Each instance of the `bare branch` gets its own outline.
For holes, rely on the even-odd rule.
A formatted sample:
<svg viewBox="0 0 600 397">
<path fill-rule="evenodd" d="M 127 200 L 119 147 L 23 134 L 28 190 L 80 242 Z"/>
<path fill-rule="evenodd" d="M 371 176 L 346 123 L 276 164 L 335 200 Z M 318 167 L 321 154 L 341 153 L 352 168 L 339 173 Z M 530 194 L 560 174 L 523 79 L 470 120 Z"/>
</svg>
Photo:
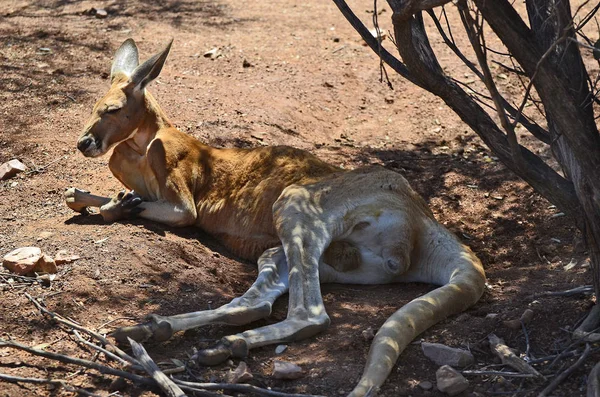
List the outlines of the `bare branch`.
<svg viewBox="0 0 600 397">
<path fill-rule="evenodd" d="M 171 379 L 164 374 L 148 354 L 142 345 L 130 338 L 127 338 L 132 348 L 134 354 L 139 361 L 141 365 L 145 370 L 156 382 L 163 391 L 170 397 L 185 397 L 186 395 Z"/>
<path fill-rule="evenodd" d="M 174 378 L 173 381 L 184 388 L 186 387 L 205 390 L 221 390 L 252 394 L 270 397 L 322 397 L 324 396 L 300 394 L 290 394 L 257 387 L 252 385 L 242 384 L 212 383 L 200 383 L 184 381 Z"/>
<path fill-rule="evenodd" d="M 415 84 L 420 85 L 413 77 L 404 64 L 387 51 L 386 49 L 382 47 L 378 41 L 365 26 L 349 7 L 344 0 L 332 0 L 336 5 L 344 16 L 352 26 L 356 30 L 371 49 L 380 56 L 383 61 L 389 65 L 392 69 L 405 78 Z"/>
<path fill-rule="evenodd" d="M 0 339 L 0 347 L 5 347 L 12 348 L 28 352 L 28 353 L 68 364 L 73 364 L 95 370 L 103 374 L 113 375 L 129 379 L 140 384 L 153 386 L 155 385 L 155 381 L 141 376 L 109 367 L 92 361 L 44 351 L 36 349 L 11 341 Z"/>
<path fill-rule="evenodd" d="M 111 348 L 116 354 L 126 361 L 132 364 L 139 364 L 136 359 L 127 354 L 107 339 L 98 333 L 90 330 L 62 317 L 58 314 L 49 310 L 44 307 L 35 299 L 27 293 L 23 293 L 42 313 L 47 315 L 54 320 L 73 329 L 83 332 L 93 337 L 99 341 L 104 345 Z"/>
<path fill-rule="evenodd" d="M 591 349 L 589 344 L 587 343 L 583 353 L 576 362 L 564 371 L 557 376 L 542 392 L 538 394 L 538 397 L 544 397 L 551 393 L 561 383 L 577 369 L 582 366 L 585 361 L 588 357 L 590 353 Z"/>
<path fill-rule="evenodd" d="M 516 167 L 521 169 L 526 166 L 515 131 L 515 125 L 510 123 L 504 110 L 502 103 L 501 96 L 495 84 L 484 53 L 482 50 L 482 45 L 485 49 L 485 44 L 480 41 L 484 40 L 482 31 L 476 27 L 475 21 L 473 20 L 464 0 L 460 0 L 458 4 L 459 11 L 464 26 L 483 73 L 483 81 L 487 88 L 494 102 L 497 114 L 500 120 L 500 122 L 506 133 Z M 518 115 L 516 121 L 519 120 Z"/>
</svg>

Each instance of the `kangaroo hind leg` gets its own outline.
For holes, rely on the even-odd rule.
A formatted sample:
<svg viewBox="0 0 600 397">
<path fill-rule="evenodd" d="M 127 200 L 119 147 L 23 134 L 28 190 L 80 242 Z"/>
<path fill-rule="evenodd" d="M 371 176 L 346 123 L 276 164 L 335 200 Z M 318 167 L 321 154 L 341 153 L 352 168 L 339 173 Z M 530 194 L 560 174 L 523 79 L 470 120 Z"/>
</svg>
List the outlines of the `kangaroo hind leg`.
<svg viewBox="0 0 600 397">
<path fill-rule="evenodd" d="M 176 332 L 191 329 L 210 324 L 242 325 L 252 322 L 270 315 L 272 305 L 276 299 L 288 290 L 288 267 L 282 247 L 277 247 L 265 251 L 258 261 L 259 273 L 255 282 L 243 296 L 234 299 L 229 303 L 216 309 L 169 316 L 150 315 L 144 323 L 133 326 L 120 328 L 113 332 L 112 336 L 120 342 L 126 342 L 128 337 L 138 341 L 144 341 L 148 340 L 159 341 L 168 340 Z"/>
</svg>

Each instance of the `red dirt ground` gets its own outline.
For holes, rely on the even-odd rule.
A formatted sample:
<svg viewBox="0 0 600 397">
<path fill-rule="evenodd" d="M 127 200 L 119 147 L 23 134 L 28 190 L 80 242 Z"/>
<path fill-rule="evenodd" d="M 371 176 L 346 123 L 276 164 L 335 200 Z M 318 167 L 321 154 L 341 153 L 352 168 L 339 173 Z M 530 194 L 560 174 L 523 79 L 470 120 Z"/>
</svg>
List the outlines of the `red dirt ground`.
<svg viewBox="0 0 600 397">
<path fill-rule="evenodd" d="M 440 101 L 397 76 L 390 75 L 394 90 L 379 82 L 379 63 L 331 2 L 282 0 L 267 2 L 145 0 L 119 1 L 3 0 L 0 15 L 0 163 L 17 157 L 32 169 L 50 164 L 39 173 L 28 173 L 0 183 L 0 255 L 20 246 L 36 245 L 52 255 L 62 248 L 82 256 L 81 260 L 65 266 L 51 286 L 21 284 L 11 287 L 0 277 L 0 337 L 32 346 L 50 342 L 44 349 L 90 359 L 93 353 L 77 345 L 73 337 L 39 314 L 23 293 L 43 298 L 48 308 L 94 329 L 120 317 L 142 318 L 146 313 L 173 314 L 219 306 L 245 291 L 257 273 L 253 264 L 236 259 L 202 231 L 193 228 L 175 229 L 140 220 L 106 225 L 98 215 L 79 216 L 64 205 L 63 190 L 75 186 L 108 196 L 121 189 L 107 168 L 108 156 L 90 160 L 77 153 L 75 142 L 94 102 L 106 91 L 113 52 L 127 36 L 136 39 L 143 60 L 156 52 L 172 37 L 176 39 L 163 74 L 150 88 L 177 127 L 214 146 L 231 147 L 284 144 L 306 149 L 328 161 L 349 168 L 378 163 L 402 173 L 425 198 L 438 218 L 474 249 L 486 266 L 489 286 L 482 300 L 467 312 L 436 325 L 417 339 L 473 349 L 479 367 L 496 362 L 483 341 L 493 331 L 522 353 L 526 348 L 524 333 L 502 327 L 502 320 L 518 318 L 527 307 L 535 311 L 528 329 L 532 355 L 540 358 L 563 348 L 574 325 L 593 304 L 590 298 L 533 297 L 538 292 L 563 290 L 590 282 L 584 253 L 573 248 L 579 236 L 569 219 L 553 216 L 558 211 L 489 155 L 479 139 Z M 333 322 L 329 330 L 314 338 L 292 344 L 278 358 L 298 363 L 307 375 L 295 381 L 277 381 L 270 377 L 275 347 L 257 349 L 245 360 L 255 376 L 254 384 L 284 391 L 335 396 L 349 392 L 361 374 L 369 344 L 360 334 L 369 327 L 377 329 L 392 312 L 411 299 L 432 289 L 430 285 L 361 286 L 323 285 L 324 302 Z M 106 396 L 113 378 L 0 348 L 0 372 L 14 375 L 66 379 L 70 384 Z M 442 396 L 438 390 L 424 391 L 416 384 L 435 380 L 436 365 L 424 357 L 417 342 L 409 346 L 379 394 L 383 396 Z M 192 349 L 243 328 L 212 326 L 179 335 L 167 343 L 145 346 L 157 362 L 172 358 L 186 360 Z M 542 390 L 540 385 L 529 382 L 507 384 L 495 377 L 469 377 L 472 386 L 461 396 L 506 394 L 524 396 Z M 600 357 L 595 355 L 553 394 L 557 396 L 584 396 L 585 376 Z M 40 386 L 0 383 L 0 396 L 68 395 L 72 393 Z M 200 379 L 221 381 L 230 365 L 195 370 Z M 435 40 L 448 73 L 463 73 L 459 62 Z M 255 326 L 281 321 L 286 315 L 285 299 L 277 303 L 273 315 Z M 371 1 L 350 3 L 362 19 L 370 22 Z M 108 9 L 108 18 L 99 20 L 86 11 L 93 7 Z M 119 395 L 154 395 L 130 385 Z M 519 91 L 511 75 L 501 88 L 507 93 Z M 213 60 L 202 55 L 217 46 L 223 55 Z M 103 327 L 104 331 L 129 323 L 126 319 Z M 380 14 L 382 24 L 389 20 L 389 9 Z M 578 264 L 571 270 L 563 269 L 572 259 Z M 488 313 L 499 313 L 496 319 L 485 318 Z"/>
</svg>

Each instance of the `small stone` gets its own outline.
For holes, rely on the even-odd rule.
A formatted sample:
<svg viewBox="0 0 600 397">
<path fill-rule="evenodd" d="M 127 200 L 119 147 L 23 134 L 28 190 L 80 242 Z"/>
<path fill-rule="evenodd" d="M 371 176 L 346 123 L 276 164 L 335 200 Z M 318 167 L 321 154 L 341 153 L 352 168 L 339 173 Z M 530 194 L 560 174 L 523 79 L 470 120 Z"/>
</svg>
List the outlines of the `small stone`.
<svg viewBox="0 0 600 397">
<path fill-rule="evenodd" d="M 488 313 L 485 317 L 486 319 L 490 319 L 492 320 L 497 318 L 498 317 L 498 313 Z"/>
<path fill-rule="evenodd" d="M 374 339 L 375 335 L 373 328 L 369 327 L 368 328 L 362 331 L 361 334 L 365 341 L 369 342 L 370 341 Z"/>
<path fill-rule="evenodd" d="M 524 324 L 528 324 L 532 319 L 534 314 L 533 310 L 529 309 L 526 309 L 521 316 L 520 319 Z"/>
<path fill-rule="evenodd" d="M 217 47 L 215 47 L 208 51 L 203 54 L 204 57 L 209 58 L 214 60 L 215 59 L 221 56 L 221 52 L 219 48 Z"/>
<path fill-rule="evenodd" d="M 103 19 L 107 17 L 108 16 L 108 12 L 104 9 L 97 9 L 96 8 L 95 13 L 96 18 L 101 19 Z"/>
<path fill-rule="evenodd" d="M 248 370 L 246 362 L 241 361 L 238 366 L 234 371 L 229 371 L 224 379 L 229 383 L 246 383 L 252 380 L 253 376 Z"/>
<path fill-rule="evenodd" d="M 54 258 L 54 260 L 57 265 L 61 265 L 66 263 L 70 263 L 79 259 L 81 259 L 80 255 L 70 254 L 65 250 L 59 250 L 56 254 Z"/>
<path fill-rule="evenodd" d="M 243 68 L 247 68 L 255 66 L 251 64 L 248 60 L 244 59 L 242 64 Z"/>
<path fill-rule="evenodd" d="M 465 379 L 463 375 L 450 366 L 444 365 L 437 370 L 436 373 L 437 388 L 450 396 L 454 396 L 462 392 L 468 388 L 469 382 Z"/>
<path fill-rule="evenodd" d="M 22 247 L 12 251 L 4 256 L 3 261 L 3 266 L 12 272 L 20 275 L 24 275 L 33 272 L 35 266 L 42 256 L 40 248 L 34 247 Z"/>
<path fill-rule="evenodd" d="M 53 274 L 58 272 L 57 268 L 56 263 L 53 258 L 45 254 L 44 253 L 34 267 L 33 271 L 40 273 L 49 273 Z"/>
<path fill-rule="evenodd" d="M 286 350 L 288 346 L 286 345 L 278 345 L 275 350 L 275 353 L 279 355 L 280 354 L 281 354 Z"/>
<path fill-rule="evenodd" d="M 423 342 L 421 345 L 424 355 L 439 365 L 448 365 L 458 367 L 465 367 L 474 363 L 475 360 L 473 355 L 468 351 L 462 349 L 454 348 L 438 343 L 433 343 Z"/>
<path fill-rule="evenodd" d="M 427 381 L 423 381 L 418 384 L 419 387 L 424 390 L 429 390 L 433 388 L 433 386 L 432 382 Z"/>
<path fill-rule="evenodd" d="M 302 368 L 293 363 L 279 360 L 275 360 L 272 374 L 275 379 L 279 379 L 290 380 L 297 379 L 303 376 Z"/>
<path fill-rule="evenodd" d="M 38 235 L 38 239 L 41 240 L 43 240 L 51 237 L 55 234 L 53 232 L 47 231 L 43 231 Z"/>
<path fill-rule="evenodd" d="M 9 179 L 13 177 L 17 174 L 26 170 L 27 168 L 23 163 L 16 159 L 14 159 L 0 165 L 0 180 L 4 180 Z"/>
</svg>

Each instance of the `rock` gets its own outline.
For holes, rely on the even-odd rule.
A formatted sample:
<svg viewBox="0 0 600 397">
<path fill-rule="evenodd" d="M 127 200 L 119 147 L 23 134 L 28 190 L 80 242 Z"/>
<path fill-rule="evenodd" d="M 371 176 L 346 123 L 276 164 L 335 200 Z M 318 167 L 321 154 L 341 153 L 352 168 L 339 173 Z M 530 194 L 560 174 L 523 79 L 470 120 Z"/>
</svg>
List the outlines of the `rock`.
<svg viewBox="0 0 600 397">
<path fill-rule="evenodd" d="M 231 383 L 246 383 L 253 379 L 253 375 L 248 371 L 246 362 L 241 361 L 238 366 L 234 371 L 229 371 L 225 378 L 226 382 Z"/>
<path fill-rule="evenodd" d="M 421 345 L 424 355 L 439 365 L 448 365 L 456 367 L 465 367 L 474 363 L 474 356 L 468 351 L 461 349 L 449 347 L 442 344 L 423 342 Z"/>
<path fill-rule="evenodd" d="M 40 241 L 51 237 L 55 234 L 53 232 L 47 231 L 42 231 L 38 236 L 38 241 Z"/>
<path fill-rule="evenodd" d="M 526 309 L 521 316 L 520 319 L 524 324 L 528 324 L 532 319 L 534 314 L 533 310 L 529 309 Z"/>
<path fill-rule="evenodd" d="M 279 360 L 275 360 L 272 374 L 275 379 L 281 379 L 288 380 L 297 379 L 303 376 L 302 368 L 293 363 Z"/>
<path fill-rule="evenodd" d="M 368 328 L 362 331 L 361 334 L 364 339 L 368 342 L 374 339 L 375 335 L 373 328 L 369 327 Z"/>
<path fill-rule="evenodd" d="M 247 68 L 255 66 L 251 64 L 248 60 L 244 59 L 242 64 L 243 68 Z"/>
<path fill-rule="evenodd" d="M 33 272 L 35 266 L 42 256 L 40 248 L 34 247 L 21 247 L 10 252 L 3 257 L 3 266 L 12 272 L 20 275 L 24 275 Z"/>
<path fill-rule="evenodd" d="M 275 353 L 279 355 L 280 354 L 281 354 L 287 349 L 287 345 L 278 345 L 275 350 Z"/>
<path fill-rule="evenodd" d="M 97 9 L 96 8 L 95 13 L 96 18 L 101 19 L 103 19 L 107 17 L 108 16 L 108 12 L 104 9 Z"/>
<path fill-rule="evenodd" d="M 429 390 L 433 388 L 433 384 L 431 382 L 427 381 L 423 381 L 418 384 L 419 387 L 424 390 Z"/>
<path fill-rule="evenodd" d="M 444 365 L 437 370 L 436 373 L 437 388 L 441 391 L 451 396 L 455 396 L 468 388 L 469 384 L 467 380 L 460 373 L 450 366 Z"/>
<path fill-rule="evenodd" d="M 498 313 L 489 313 L 484 317 L 487 319 L 493 320 L 497 318 L 498 317 Z"/>
<path fill-rule="evenodd" d="M 28 168 L 18 160 L 14 159 L 0 165 L 0 180 L 4 180 L 9 179 L 13 177 L 17 174 L 26 170 Z"/>
<path fill-rule="evenodd" d="M 65 250 L 61 250 L 56 253 L 54 260 L 57 265 L 61 265 L 66 263 L 70 263 L 81 258 L 79 255 L 71 254 L 67 253 L 69 252 Z"/>
<path fill-rule="evenodd" d="M 521 329 L 521 322 L 525 323 L 523 324 L 528 324 L 532 319 L 534 314 L 533 310 L 530 309 L 526 309 L 522 314 L 519 319 L 507 320 L 503 322 L 503 325 L 508 328 L 515 330 Z"/>
<path fill-rule="evenodd" d="M 203 54 L 204 57 L 209 58 L 213 60 L 221 56 L 222 54 L 219 48 L 217 47 L 214 48 L 208 51 Z"/>
<path fill-rule="evenodd" d="M 51 274 L 57 273 L 58 269 L 57 268 L 56 263 L 53 258 L 45 254 L 42 255 L 42 256 L 36 264 L 33 269 L 34 272 L 45 273 L 53 273 Z"/>
</svg>

